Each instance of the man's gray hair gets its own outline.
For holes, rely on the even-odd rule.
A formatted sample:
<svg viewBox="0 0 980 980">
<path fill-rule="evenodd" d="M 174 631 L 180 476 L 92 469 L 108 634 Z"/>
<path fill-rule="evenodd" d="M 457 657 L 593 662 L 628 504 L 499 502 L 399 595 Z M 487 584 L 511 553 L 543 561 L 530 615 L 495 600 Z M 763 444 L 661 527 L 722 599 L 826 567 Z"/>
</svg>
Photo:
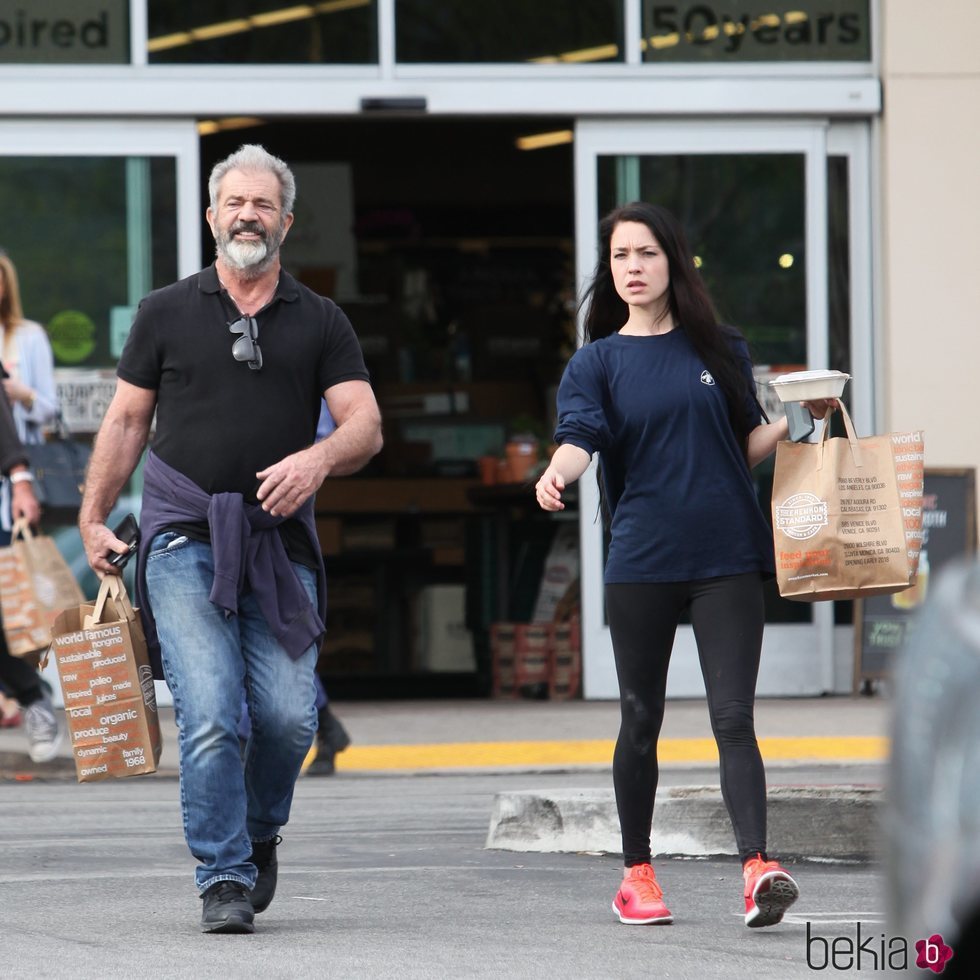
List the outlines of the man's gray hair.
<svg viewBox="0 0 980 980">
<path fill-rule="evenodd" d="M 284 215 L 292 212 L 296 194 L 295 178 L 288 166 L 283 160 L 271 154 L 258 144 L 247 144 L 241 146 L 237 151 L 215 165 L 210 174 L 208 185 L 211 210 L 216 212 L 219 186 L 223 178 L 229 171 L 237 169 L 248 172 L 263 171 L 273 173 L 279 180 L 281 191 L 281 207 Z"/>
</svg>

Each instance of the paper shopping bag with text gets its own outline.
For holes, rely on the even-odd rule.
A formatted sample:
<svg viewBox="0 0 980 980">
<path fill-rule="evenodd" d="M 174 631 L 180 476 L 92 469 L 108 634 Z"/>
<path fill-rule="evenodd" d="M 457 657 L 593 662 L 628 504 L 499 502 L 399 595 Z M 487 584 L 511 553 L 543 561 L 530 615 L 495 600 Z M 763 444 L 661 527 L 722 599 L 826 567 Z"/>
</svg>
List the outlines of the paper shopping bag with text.
<svg viewBox="0 0 980 980">
<path fill-rule="evenodd" d="M 67 720 L 79 782 L 156 772 L 162 745 L 152 672 L 140 621 L 118 576 L 106 576 L 102 581 L 96 602 L 67 609 L 57 618 L 52 633 L 52 646 L 64 696 Z"/>
<path fill-rule="evenodd" d="M 778 584 L 781 596 L 799 600 L 846 599 L 899 592 L 914 584 L 921 538 L 921 515 L 923 440 L 921 431 L 857 438 L 844 405 L 840 406 L 848 438 L 828 438 L 828 424 L 817 444 L 781 442 L 777 446 L 772 499 L 773 530 Z"/>
<path fill-rule="evenodd" d="M 9 653 L 19 657 L 32 657 L 46 650 L 50 643 L 51 627 L 56 617 L 64 608 L 84 601 L 84 596 L 72 572 L 52 538 L 33 534 L 25 520 L 14 523 L 10 545 L 0 548 L 0 605 Z"/>
</svg>

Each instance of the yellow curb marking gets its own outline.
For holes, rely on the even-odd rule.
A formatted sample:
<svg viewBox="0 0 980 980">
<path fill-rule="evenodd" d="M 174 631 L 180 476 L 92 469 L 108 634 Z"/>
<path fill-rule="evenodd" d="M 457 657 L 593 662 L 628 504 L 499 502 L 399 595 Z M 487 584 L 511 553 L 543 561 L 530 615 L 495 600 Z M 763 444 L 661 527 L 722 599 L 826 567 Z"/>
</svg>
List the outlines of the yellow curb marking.
<svg viewBox="0 0 980 980">
<path fill-rule="evenodd" d="M 554 766 L 571 765 L 611 765 L 615 743 L 611 740 L 582 740 L 578 741 L 532 741 L 353 746 L 336 757 L 337 768 L 344 770 L 458 769 L 538 765 Z M 883 737 L 776 737 L 759 739 L 763 758 L 769 761 L 881 761 L 888 757 L 888 739 Z M 659 763 L 718 764 L 717 748 L 713 739 L 664 739 L 658 744 Z"/>
</svg>

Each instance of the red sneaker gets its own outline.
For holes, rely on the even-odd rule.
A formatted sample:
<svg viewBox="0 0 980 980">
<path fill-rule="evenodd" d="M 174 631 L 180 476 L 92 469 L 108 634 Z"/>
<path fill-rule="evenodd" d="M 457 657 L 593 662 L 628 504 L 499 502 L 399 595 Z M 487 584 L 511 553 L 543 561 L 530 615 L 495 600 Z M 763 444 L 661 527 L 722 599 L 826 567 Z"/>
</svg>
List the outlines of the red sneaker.
<svg viewBox="0 0 980 980">
<path fill-rule="evenodd" d="M 752 929 L 778 924 L 786 911 L 799 897 L 799 887 L 789 873 L 775 861 L 765 861 L 760 854 L 748 860 L 744 867 L 745 924 Z"/>
<path fill-rule="evenodd" d="M 622 883 L 612 903 L 613 910 L 623 924 L 670 924 L 673 920 L 670 912 L 663 901 L 663 894 L 650 864 L 639 864 L 625 869 Z"/>
<path fill-rule="evenodd" d="M 0 728 L 12 728 L 21 725 L 21 711 L 18 702 L 0 692 Z"/>
</svg>

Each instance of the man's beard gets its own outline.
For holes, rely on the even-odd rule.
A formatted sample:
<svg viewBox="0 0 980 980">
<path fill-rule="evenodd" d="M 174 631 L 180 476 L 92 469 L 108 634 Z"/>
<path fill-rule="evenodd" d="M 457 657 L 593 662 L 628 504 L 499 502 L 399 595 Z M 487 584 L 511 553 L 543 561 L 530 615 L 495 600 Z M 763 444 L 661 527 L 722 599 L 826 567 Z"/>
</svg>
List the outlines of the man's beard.
<svg viewBox="0 0 980 980">
<path fill-rule="evenodd" d="M 266 272 L 277 259 L 283 236 L 282 222 L 277 229 L 267 233 L 263 226 L 257 222 L 240 221 L 216 235 L 216 250 L 218 257 L 235 270 L 245 279 L 256 279 Z M 244 231 L 260 235 L 259 241 L 241 241 L 235 238 L 236 233 Z"/>
</svg>

